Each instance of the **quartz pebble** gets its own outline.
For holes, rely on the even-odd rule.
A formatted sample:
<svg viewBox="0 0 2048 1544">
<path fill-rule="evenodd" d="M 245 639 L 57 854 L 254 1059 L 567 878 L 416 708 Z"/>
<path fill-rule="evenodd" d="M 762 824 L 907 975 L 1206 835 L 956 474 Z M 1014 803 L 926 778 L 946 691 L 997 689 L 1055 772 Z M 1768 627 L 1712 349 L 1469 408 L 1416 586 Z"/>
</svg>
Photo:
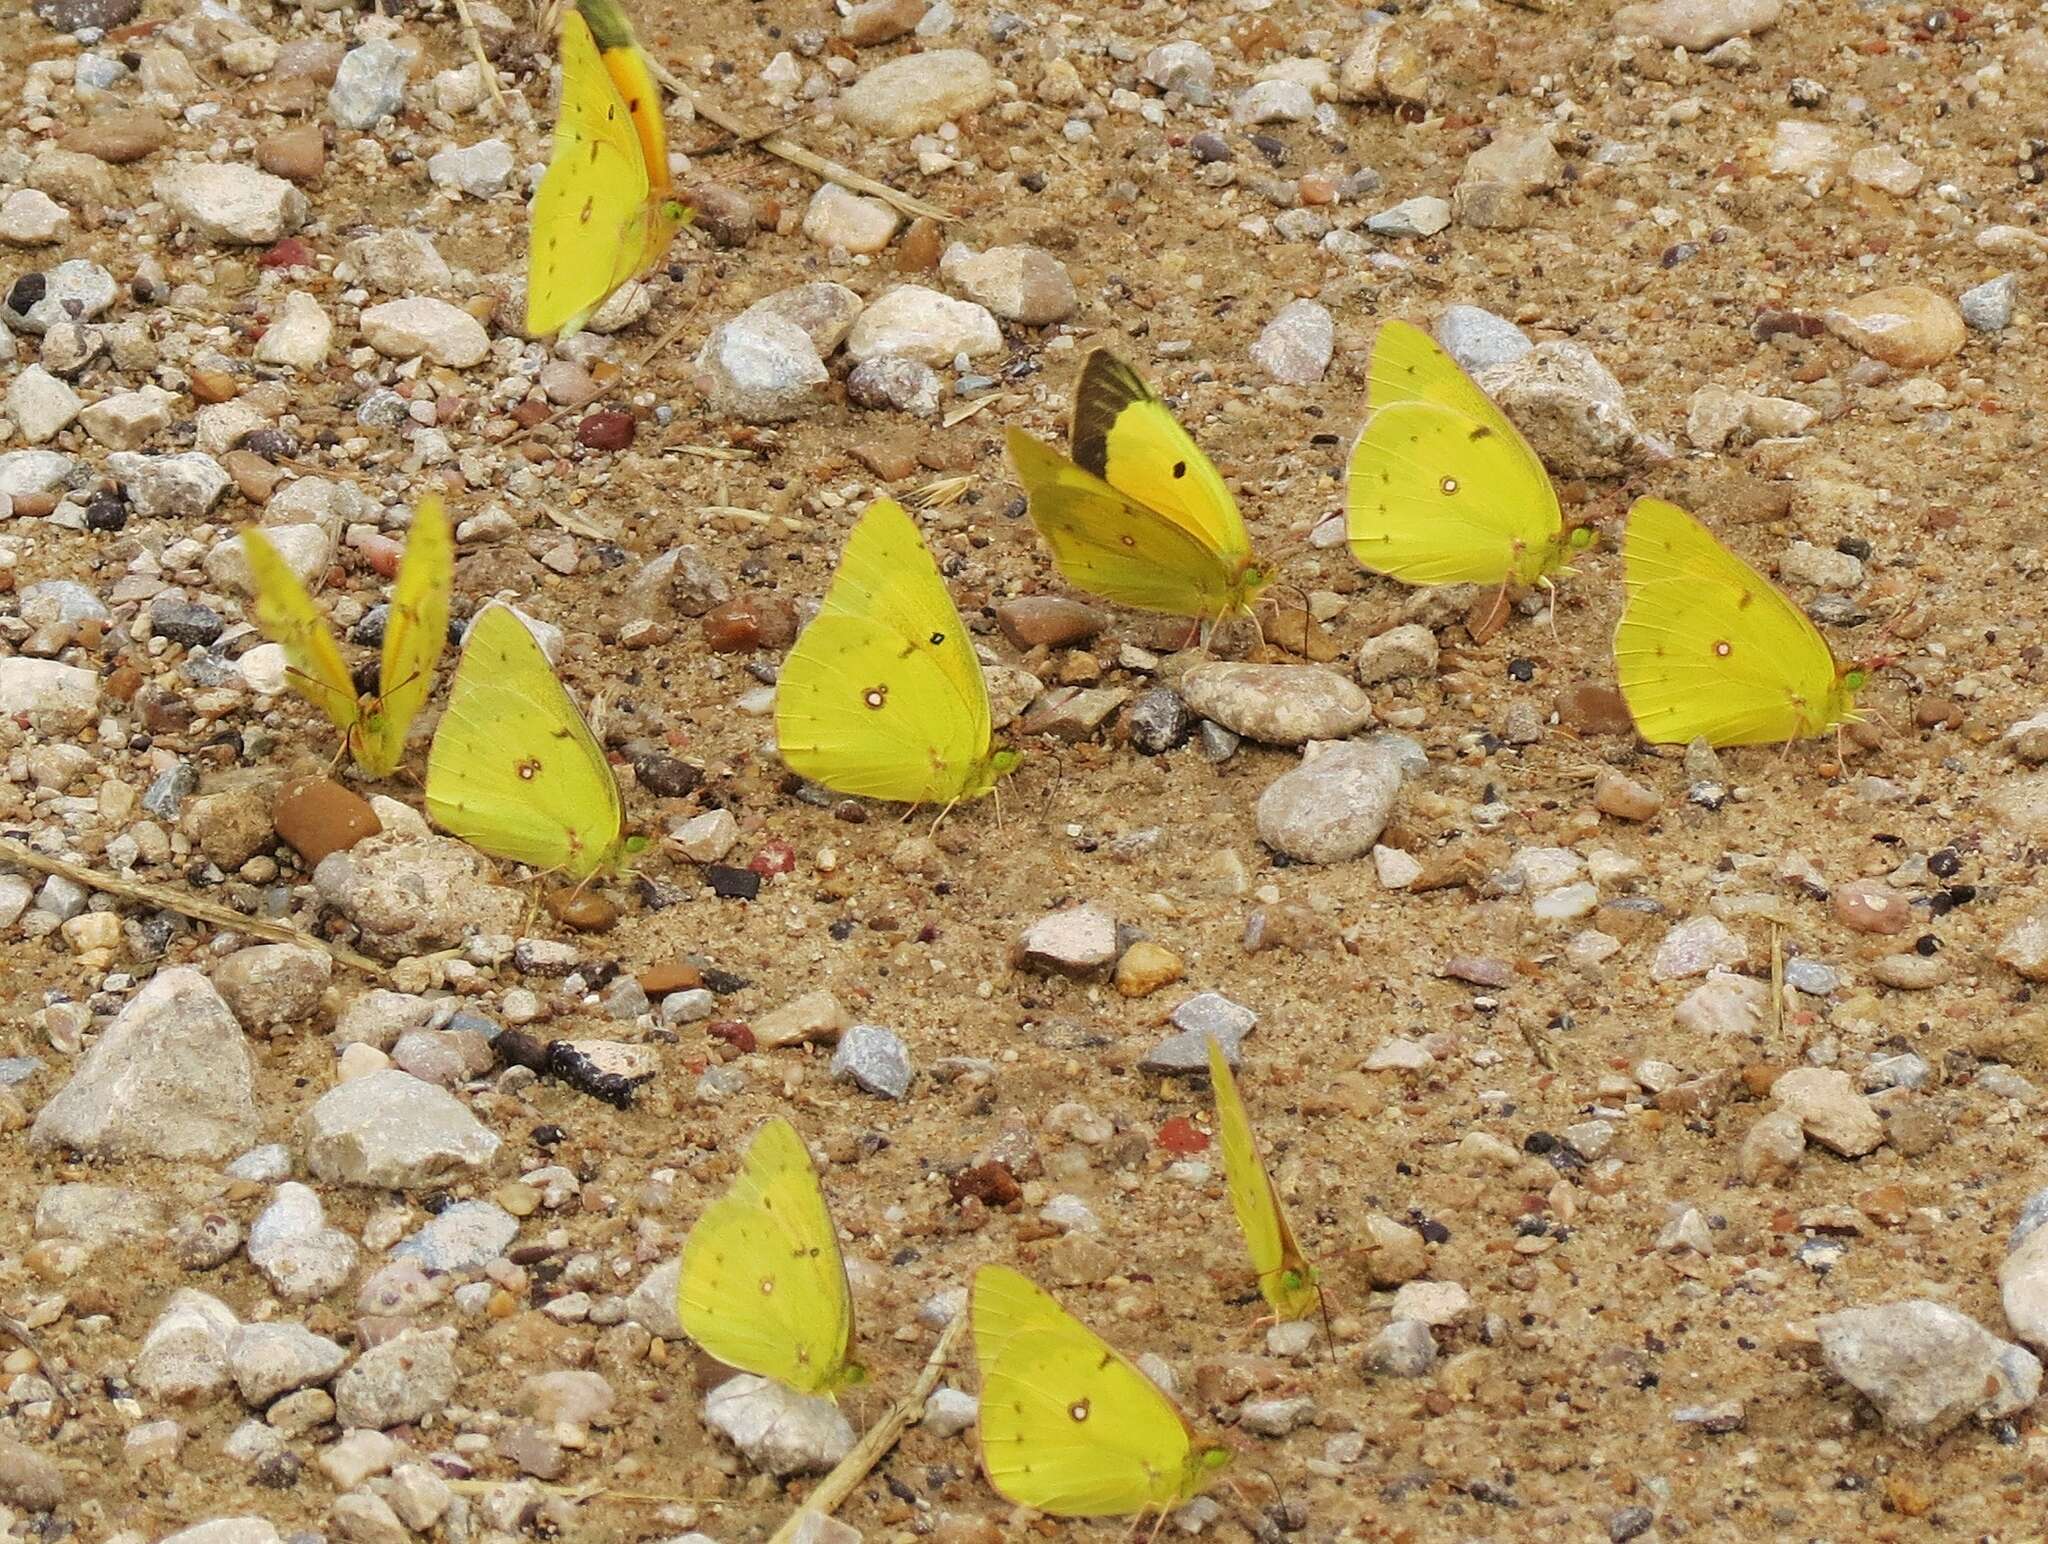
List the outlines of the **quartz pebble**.
<svg viewBox="0 0 2048 1544">
<path fill-rule="evenodd" d="M 1852 347 L 1899 370 L 1920 370 L 1944 361 L 1961 348 L 1967 335 L 1965 320 L 1953 301 L 1921 285 L 1902 285 L 1868 292 L 1827 311 L 1823 318 L 1830 332 Z"/>
<path fill-rule="evenodd" d="M 1956 1309 L 1930 1300 L 1916 1299 L 1826 1314 L 1816 1323 L 1822 1359 L 1831 1372 L 1852 1386 L 1875 1406 L 1889 1431 L 1915 1443 L 1931 1443 L 1969 1418 L 1991 1423 L 2030 1407 L 2040 1391 L 2041 1363 L 2031 1352 L 1996 1337 Z"/>
<path fill-rule="evenodd" d="M 1868 1154 L 1884 1141 L 1884 1125 L 1872 1103 L 1859 1091 L 1846 1073 L 1831 1068 L 1803 1067 L 1784 1072 L 1771 1086 L 1771 1094 L 1783 1109 L 1798 1119 L 1807 1137 L 1848 1159 Z"/>
</svg>

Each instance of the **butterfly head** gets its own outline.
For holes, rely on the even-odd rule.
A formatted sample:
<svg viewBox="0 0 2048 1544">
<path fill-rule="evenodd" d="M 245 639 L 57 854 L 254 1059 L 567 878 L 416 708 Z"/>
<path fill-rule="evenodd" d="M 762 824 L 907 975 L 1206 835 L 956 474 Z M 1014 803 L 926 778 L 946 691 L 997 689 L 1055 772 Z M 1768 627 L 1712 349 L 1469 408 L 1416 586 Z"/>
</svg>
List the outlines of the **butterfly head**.
<svg viewBox="0 0 2048 1544">
<path fill-rule="evenodd" d="M 1186 1496 L 1191 1498 L 1208 1489 L 1237 1456 L 1233 1448 L 1220 1442 L 1210 1441 L 1197 1444 L 1191 1448 L 1185 1461 L 1183 1485 Z"/>
</svg>

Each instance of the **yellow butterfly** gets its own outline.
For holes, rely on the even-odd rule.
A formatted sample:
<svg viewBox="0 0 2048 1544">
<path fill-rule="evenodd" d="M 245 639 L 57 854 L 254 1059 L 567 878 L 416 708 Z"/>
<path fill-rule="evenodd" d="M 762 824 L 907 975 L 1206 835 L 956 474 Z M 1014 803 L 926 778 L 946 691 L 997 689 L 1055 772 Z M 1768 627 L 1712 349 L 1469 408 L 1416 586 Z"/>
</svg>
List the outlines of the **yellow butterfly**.
<svg viewBox="0 0 2048 1544">
<path fill-rule="evenodd" d="M 623 12 L 610 0 L 577 0 L 561 30 L 561 93 L 551 161 L 531 207 L 526 327 L 529 336 L 574 335 L 618 288 L 656 266 L 690 215 L 671 185 L 660 94 L 648 60 Z"/>
<path fill-rule="evenodd" d="M 979 1434 L 983 1467 L 994 1490 L 1012 1502 L 1057 1516 L 1096 1516 L 1170 1512 L 1208 1489 L 1234 1455 L 1227 1445 L 1198 1437 L 1178 1410 L 1142 1371 L 1063 1309 L 1054 1298 L 1013 1269 L 985 1264 L 973 1276 L 969 1310 L 980 1382 Z"/>
<path fill-rule="evenodd" d="M 440 497 L 430 494 L 418 500 L 384 629 L 377 693 L 359 694 L 333 634 L 305 588 L 267 537 L 255 528 L 243 533 L 242 544 L 255 584 L 254 614 L 259 629 L 287 652 L 289 684 L 342 730 L 345 750 L 367 777 L 387 777 L 401 762 L 410 725 L 430 694 L 438 661 L 446 640 L 454 560 L 452 537 Z"/>
<path fill-rule="evenodd" d="M 1724 546 L 1699 522 L 1675 504 L 1644 496 L 1630 507 L 1623 546 L 1626 598 L 1613 643 L 1620 688 L 1643 739 L 1652 743 L 1688 743 L 1700 737 L 1717 746 L 1773 743 L 1822 735 L 1841 724 L 1858 720 L 1854 697 L 1867 679 L 1866 666 L 1840 664 L 1810 619 L 1765 577 Z"/>
<path fill-rule="evenodd" d="M 828 1395 L 865 1379 L 865 1369 L 850 1360 L 853 1335 L 852 1302 L 836 1232 L 808 1152 L 791 1123 L 779 1117 L 767 1120 L 751 1139 L 742 1170 L 725 1194 L 703 1212 L 684 1241 L 677 1310 L 688 1337 L 718 1361 L 807 1393 Z"/>
<path fill-rule="evenodd" d="M 1260 1290 L 1278 1320 L 1300 1320 L 1322 1304 L 1318 1272 L 1303 1254 L 1260 1155 L 1244 1103 L 1220 1045 L 1213 1038 L 1208 1041 L 1209 1063 L 1229 1194 L 1253 1262 Z"/>
<path fill-rule="evenodd" d="M 1084 362 L 1076 394 L 1071 433 L 1071 459 L 1013 427 L 1006 436 L 1009 458 L 1028 499 L 1029 512 L 1064 577 L 1086 591 L 1138 608 L 1213 620 L 1247 613 L 1270 577 L 1255 557 L 1236 502 L 1221 477 L 1163 403 L 1131 368 L 1105 350 L 1096 350 Z"/>
<path fill-rule="evenodd" d="M 1368 366 L 1367 420 L 1349 460 L 1346 482 L 1347 532 L 1352 552 L 1362 565 L 1412 585 L 1539 583 L 1564 572 L 1571 552 L 1591 542 L 1590 528 L 1566 528 L 1554 490 L 1539 458 L 1510 420 L 1428 333 L 1403 321 L 1386 321 L 1376 331 Z"/>
<path fill-rule="evenodd" d="M 618 868 L 644 843 L 623 836 L 624 813 L 618 786 L 604 753 L 564 689 L 532 632 L 511 608 L 493 603 L 470 622 L 448 702 L 430 748 L 425 792 L 428 815 L 445 830 L 492 855 L 582 880 L 601 870 Z"/>
<path fill-rule="evenodd" d="M 894 500 L 880 499 L 866 509 L 849 537 L 819 614 L 798 638 L 779 674 L 776 698 L 777 735 L 782 759 L 795 772 L 841 792 L 905 802 L 950 804 L 986 795 L 1020 761 L 1017 752 L 991 745 L 991 712 L 983 675 L 963 624 L 911 517 Z"/>
</svg>

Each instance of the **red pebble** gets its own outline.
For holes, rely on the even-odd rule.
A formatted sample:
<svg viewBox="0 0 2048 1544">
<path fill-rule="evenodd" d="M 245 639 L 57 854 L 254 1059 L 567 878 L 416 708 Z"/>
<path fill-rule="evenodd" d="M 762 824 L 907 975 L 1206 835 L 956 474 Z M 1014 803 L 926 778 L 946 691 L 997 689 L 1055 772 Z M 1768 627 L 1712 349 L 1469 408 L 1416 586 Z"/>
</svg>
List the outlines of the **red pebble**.
<svg viewBox="0 0 2048 1544">
<path fill-rule="evenodd" d="M 706 1033 L 713 1038 L 724 1042 L 743 1054 L 756 1049 L 756 1038 L 748 1025 L 744 1021 L 714 1020 L 706 1024 Z"/>
<path fill-rule="evenodd" d="M 771 841 L 763 846 L 748 863 L 748 868 L 755 873 L 766 877 L 793 872 L 796 866 L 796 857 L 793 847 L 785 841 Z"/>
<path fill-rule="evenodd" d="M 588 448 L 601 451 L 620 451 L 632 445 L 638 422 L 630 413 L 614 410 L 599 410 L 590 413 L 580 420 L 575 433 L 578 443 Z"/>
<path fill-rule="evenodd" d="M 314 252 L 305 241 L 296 237 L 286 237 L 277 242 L 264 252 L 260 260 L 260 266 L 266 268 L 311 267 L 314 262 Z"/>
<path fill-rule="evenodd" d="M 1160 1146 L 1170 1152 L 1180 1155 L 1189 1155 L 1205 1151 L 1210 1144 L 1210 1137 L 1185 1116 L 1176 1116 L 1164 1122 L 1159 1129 L 1157 1137 Z"/>
</svg>

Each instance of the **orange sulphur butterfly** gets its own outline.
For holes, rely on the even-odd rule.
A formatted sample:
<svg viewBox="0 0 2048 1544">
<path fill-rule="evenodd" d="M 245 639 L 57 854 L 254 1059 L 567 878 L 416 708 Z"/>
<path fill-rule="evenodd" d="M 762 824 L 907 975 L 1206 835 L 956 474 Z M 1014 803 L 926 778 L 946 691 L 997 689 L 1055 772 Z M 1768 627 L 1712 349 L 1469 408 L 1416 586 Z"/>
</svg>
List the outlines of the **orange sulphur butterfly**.
<svg viewBox="0 0 2048 1544">
<path fill-rule="evenodd" d="M 387 777 L 401 762 L 410 725 L 429 696 L 447 633 L 454 560 L 453 543 L 441 498 L 430 493 L 418 501 L 394 589 L 383 638 L 377 692 L 359 694 L 335 638 L 307 590 L 261 530 L 250 528 L 241 538 L 255 588 L 254 614 L 259 630 L 286 650 L 289 684 L 342 731 L 346 751 L 367 777 Z"/>
<path fill-rule="evenodd" d="M 618 786 L 602 749 L 559 681 L 544 651 L 518 613 L 493 603 L 470 622 L 448 702 L 430 748 L 425 789 L 426 812 L 443 829 L 494 856 L 582 880 L 601 870 L 620 868 L 642 843 L 623 835 L 624 812 Z"/>
<path fill-rule="evenodd" d="M 1105 350 L 1095 350 L 1083 365 L 1074 405 L 1069 458 L 1014 427 L 1007 434 L 1008 456 L 1026 494 L 1030 516 L 1051 550 L 1055 564 L 1070 583 L 1107 599 L 1142 609 L 1214 620 L 1247 613 L 1269 577 L 1255 557 L 1237 504 L 1221 477 L 1162 401 L 1130 367 Z"/>
<path fill-rule="evenodd" d="M 991 745 L 991 712 L 984 678 L 966 631 L 914 521 L 895 500 L 881 499 L 868 507 L 850 534 L 819 613 L 795 642 L 778 675 L 775 722 L 781 757 L 793 771 L 841 792 L 906 802 L 949 804 L 982 796 L 1019 763 L 1018 753 Z"/>
<path fill-rule="evenodd" d="M 1246 1109 L 1221 1046 L 1212 1037 L 1207 1047 L 1228 1191 L 1250 1253 L 1261 1293 L 1279 1320 L 1306 1318 L 1321 1302 L 1318 1272 L 1301 1250 L 1259 1152 Z"/>
<path fill-rule="evenodd" d="M 1764 576 L 1732 552 L 1684 509 L 1660 499 L 1643 497 L 1629 511 L 1623 547 L 1626 599 L 1613 644 L 1620 689 L 1644 741 L 1683 744 L 1702 738 L 1717 746 L 1773 743 L 1817 736 L 1856 718 L 1854 698 L 1868 676 L 1864 667 L 1840 665 L 1812 621 Z"/>
<path fill-rule="evenodd" d="M 865 1370 L 850 1359 L 854 1310 L 834 1226 L 809 1155 L 793 1125 L 778 1116 L 763 1123 L 750 1142 L 741 1171 L 724 1195 L 701 1214 L 684 1243 L 678 1289 L 678 1315 L 689 1338 L 717 1360 L 809 1394 L 828 1394 L 864 1379 Z"/>
<path fill-rule="evenodd" d="M 969 1312 L 980 1385 L 979 1439 L 984 1470 L 994 1490 L 1012 1502 L 1057 1516 L 1099 1516 L 1172 1511 L 1210 1487 L 1234 1455 L 1226 1444 L 1200 1438 L 1172 1402 L 1141 1370 L 1063 1309 L 1053 1297 L 1021 1274 L 1001 1265 L 982 1265 L 972 1279 Z"/>
<path fill-rule="evenodd" d="M 1346 476 L 1347 538 L 1361 565 L 1413 585 L 1537 583 L 1566 570 L 1568 555 L 1591 540 L 1590 529 L 1567 529 L 1553 488 L 1539 458 L 1510 420 L 1427 332 L 1394 319 L 1377 328 L 1368 362 L 1367 421 L 1351 453 Z"/>
<path fill-rule="evenodd" d="M 580 0 L 564 19 L 561 31 L 561 91 L 551 162 L 531 206 L 526 328 L 529 336 L 574 335 L 618 288 L 658 264 L 689 215 L 671 186 L 660 94 L 649 62 L 614 0 Z"/>
</svg>

